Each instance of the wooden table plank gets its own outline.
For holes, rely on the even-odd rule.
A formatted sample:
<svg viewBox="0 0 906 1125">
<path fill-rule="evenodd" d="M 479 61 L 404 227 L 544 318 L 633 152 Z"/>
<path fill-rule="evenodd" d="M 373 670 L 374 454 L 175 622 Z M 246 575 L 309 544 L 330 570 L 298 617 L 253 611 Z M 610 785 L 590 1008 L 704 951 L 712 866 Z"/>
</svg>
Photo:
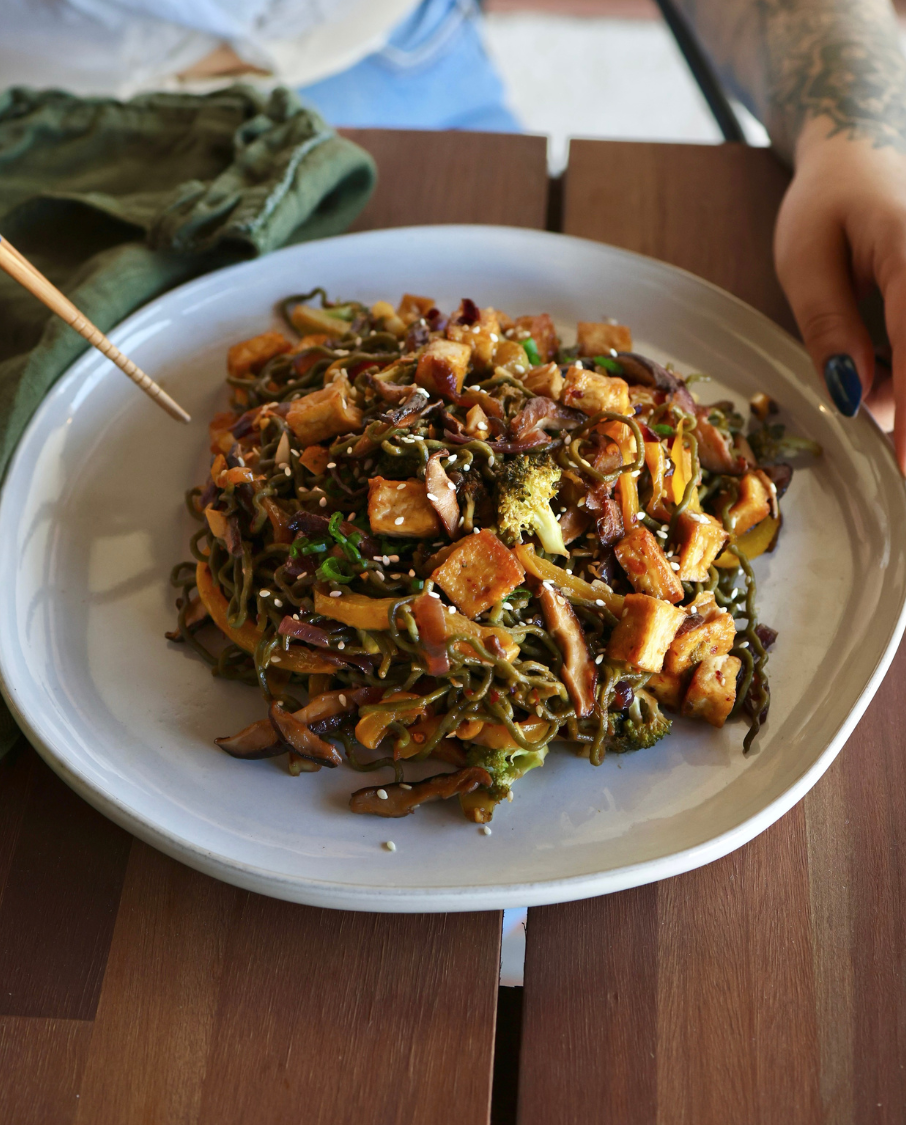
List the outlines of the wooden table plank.
<svg viewBox="0 0 906 1125">
<path fill-rule="evenodd" d="M 466 132 L 397 131 L 368 129 L 346 129 L 341 132 L 373 154 L 379 166 L 379 181 L 374 195 L 351 229 L 358 230 L 439 223 L 479 223 L 544 228 L 547 202 L 546 140 L 536 136 Z"/>
<path fill-rule="evenodd" d="M 906 768 L 902 751 L 906 654 L 903 650 L 843 754 L 803 802 L 750 844 L 717 863 L 671 880 L 583 903 L 529 911 L 519 1112 L 520 1125 L 594 1120 L 622 1125 L 720 1125 L 736 1123 L 900 1122 L 906 1099 L 906 875 Z M 580 142 L 573 145 L 565 187 L 564 230 L 664 258 L 728 288 L 789 328 L 793 324 L 771 267 L 771 230 L 786 180 L 771 153 L 737 147 L 662 146 Z"/>
<path fill-rule="evenodd" d="M 488 1123 L 501 915 L 391 916 L 318 911 L 247 894 L 193 872 L 128 837 L 72 794 L 28 749 L 0 764 L 0 1018 L 1 1121 L 39 1121 L 44 1125 L 146 1122 L 345 1121 Z M 444 222 L 499 222 L 543 226 L 547 196 L 546 146 L 541 138 L 364 131 L 353 134 L 377 157 L 381 185 L 356 227 Z M 58 1051 L 63 1070 L 47 1080 Z"/>
</svg>

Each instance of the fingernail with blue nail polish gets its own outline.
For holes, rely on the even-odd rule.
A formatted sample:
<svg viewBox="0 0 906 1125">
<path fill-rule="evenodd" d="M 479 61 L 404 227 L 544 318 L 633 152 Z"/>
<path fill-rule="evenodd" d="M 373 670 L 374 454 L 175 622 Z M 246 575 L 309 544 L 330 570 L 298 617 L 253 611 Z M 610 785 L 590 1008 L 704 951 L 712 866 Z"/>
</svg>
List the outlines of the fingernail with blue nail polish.
<svg viewBox="0 0 906 1125">
<path fill-rule="evenodd" d="M 833 402 L 844 416 L 851 417 L 857 413 L 862 398 L 862 388 L 857 369 L 851 357 L 845 354 L 831 356 L 826 362 L 824 370 L 826 383 Z"/>
</svg>

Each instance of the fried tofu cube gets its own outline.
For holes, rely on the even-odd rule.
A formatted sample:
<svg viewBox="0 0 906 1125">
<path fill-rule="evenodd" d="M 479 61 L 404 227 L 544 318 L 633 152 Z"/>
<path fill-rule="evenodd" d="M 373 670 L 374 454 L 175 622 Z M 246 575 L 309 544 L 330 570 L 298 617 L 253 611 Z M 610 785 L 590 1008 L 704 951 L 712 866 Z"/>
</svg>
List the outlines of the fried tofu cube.
<svg viewBox="0 0 906 1125">
<path fill-rule="evenodd" d="M 744 474 L 739 481 L 739 497 L 729 509 L 730 518 L 735 519 L 734 532 L 736 536 L 740 536 L 771 513 L 773 502 L 773 495 L 764 475 L 756 470 Z"/>
<path fill-rule="evenodd" d="M 432 579 L 465 616 L 473 619 L 507 595 L 522 582 L 525 572 L 514 553 L 510 550 L 491 532 L 483 530 L 476 534 L 468 535 L 459 542 L 441 565 L 431 575 Z"/>
<path fill-rule="evenodd" d="M 291 403 L 286 418 L 287 423 L 293 431 L 298 441 L 303 445 L 316 444 L 333 437 L 361 429 L 362 423 L 362 412 L 351 400 L 351 388 L 345 375 L 334 379 L 330 384 Z"/>
<path fill-rule="evenodd" d="M 660 705 L 672 711 L 680 711 L 686 687 L 687 677 L 665 669 L 658 673 L 653 673 L 644 688 L 653 695 Z"/>
<path fill-rule="evenodd" d="M 602 410 L 625 415 L 630 414 L 629 391 L 628 385 L 623 379 L 590 371 L 575 365 L 567 371 L 560 400 L 564 405 L 581 411 L 592 416 Z"/>
<path fill-rule="evenodd" d="M 407 326 L 425 317 L 435 304 L 433 299 L 406 293 L 402 297 L 397 310 L 397 316 Z"/>
<path fill-rule="evenodd" d="M 662 600 L 643 594 L 627 594 L 624 600 L 623 613 L 611 636 L 606 653 L 612 659 L 622 661 L 641 671 L 658 672 L 662 670 L 665 654 L 685 617 L 684 611 Z"/>
<path fill-rule="evenodd" d="M 293 350 L 293 344 L 279 332 L 273 331 L 264 333 L 233 345 L 228 352 L 227 364 L 229 376 L 236 378 L 244 378 L 250 375 L 257 375 L 268 361 L 278 355 L 287 353 Z"/>
<path fill-rule="evenodd" d="M 522 382 L 529 391 L 536 395 L 543 395 L 556 401 L 560 399 L 564 385 L 564 379 L 556 363 L 551 362 L 531 370 L 522 378 Z"/>
<path fill-rule="evenodd" d="M 600 355 L 608 355 L 612 349 L 619 352 L 628 352 L 632 350 L 632 336 L 629 327 L 602 322 L 577 322 L 577 340 L 579 347 L 579 354 L 584 357 L 592 357 Z"/>
<path fill-rule="evenodd" d="M 515 321 L 516 337 L 526 339 L 525 332 L 534 342 L 542 362 L 546 362 L 556 359 L 559 349 L 559 339 L 553 322 L 549 314 L 543 313 L 538 315 L 517 317 Z"/>
<path fill-rule="evenodd" d="M 676 532 L 680 546 L 679 553 L 680 568 L 678 575 L 682 581 L 695 582 L 704 582 L 708 580 L 710 567 L 728 542 L 729 536 L 720 522 L 709 514 L 686 511 L 678 517 Z"/>
<path fill-rule="evenodd" d="M 461 392 L 471 357 L 471 349 L 469 345 L 451 340 L 438 338 L 431 341 L 425 346 L 418 360 L 415 381 L 431 393 L 441 395 L 448 393 L 452 384 L 457 394 Z"/>
<path fill-rule="evenodd" d="M 481 440 L 488 440 L 490 436 L 490 426 L 487 415 L 480 405 L 477 404 L 470 408 L 466 416 L 466 420 L 464 428 L 466 433 Z"/>
<path fill-rule="evenodd" d="M 671 567 L 656 538 L 645 526 L 637 525 L 616 545 L 615 552 L 617 559 L 627 575 L 635 591 L 676 604 L 683 599 L 684 593 L 681 581 Z"/>
<path fill-rule="evenodd" d="M 707 657 L 728 654 L 735 643 L 736 627 L 732 615 L 717 606 L 713 593 L 703 593 L 693 602 L 689 613 L 667 652 L 664 665 L 665 670 L 674 673 L 684 673 Z"/>
<path fill-rule="evenodd" d="M 452 318 L 446 332 L 447 339 L 470 346 L 472 364 L 479 368 L 487 368 L 492 365 L 501 334 L 500 326 L 496 311 L 492 308 L 480 309 L 477 322 L 470 324 L 458 323 L 458 319 L 462 314 L 462 305 Z"/>
<path fill-rule="evenodd" d="M 368 516 L 372 533 L 394 537 L 426 538 L 438 536 L 443 529 L 438 516 L 427 496 L 425 483 L 416 479 L 397 481 L 376 477 L 369 480 Z"/>
<path fill-rule="evenodd" d="M 324 473 L 330 460 L 329 450 L 324 446 L 315 444 L 306 447 L 303 451 L 299 458 L 301 464 L 311 472 L 316 475 L 320 475 Z"/>
<path fill-rule="evenodd" d="M 737 676 L 741 667 L 741 659 L 730 655 L 707 656 L 696 668 L 686 691 L 681 713 L 684 717 L 701 719 L 718 728 L 723 726 L 735 703 L 736 695 Z"/>
</svg>

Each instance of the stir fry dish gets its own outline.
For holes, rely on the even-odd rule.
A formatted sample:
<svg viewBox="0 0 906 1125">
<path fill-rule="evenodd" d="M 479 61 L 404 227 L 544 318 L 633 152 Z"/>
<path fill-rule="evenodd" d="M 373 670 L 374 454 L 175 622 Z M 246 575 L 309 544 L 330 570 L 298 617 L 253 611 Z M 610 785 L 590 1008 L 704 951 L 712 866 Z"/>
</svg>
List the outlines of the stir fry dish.
<svg viewBox="0 0 906 1125">
<path fill-rule="evenodd" d="M 673 714 L 717 726 L 744 717 L 746 754 L 770 708 L 767 655 L 777 633 L 756 618 L 754 558 L 776 547 L 794 454 L 821 452 L 813 443 L 787 435 L 768 396 L 755 396 L 748 421 L 727 401 L 704 405 L 675 372 L 633 351 L 630 328 L 612 322 L 579 322 L 576 344 L 564 347 L 548 314 L 511 316 L 465 299 L 447 316 L 427 297 L 404 295 L 399 306 L 332 301 L 321 288 L 282 303 L 287 332 L 270 331 L 229 348 L 227 380 L 233 407 L 211 421 L 211 476 L 187 494 L 188 509 L 201 525 L 190 541 L 193 559 L 174 568 L 179 627 L 168 638 L 191 646 L 220 676 L 260 687 L 269 710 L 253 725 L 214 741 L 225 753 L 248 760 L 286 755 L 292 776 L 347 764 L 357 771 L 392 770 L 393 780 L 352 792 L 351 811 L 401 818 L 425 802 L 457 796 L 466 819 L 484 825 L 523 774 L 542 765 L 553 743 L 599 766 L 606 754 L 648 749 L 670 732 Z M 406 781 L 407 762 L 439 762 L 435 776 Z"/>
</svg>

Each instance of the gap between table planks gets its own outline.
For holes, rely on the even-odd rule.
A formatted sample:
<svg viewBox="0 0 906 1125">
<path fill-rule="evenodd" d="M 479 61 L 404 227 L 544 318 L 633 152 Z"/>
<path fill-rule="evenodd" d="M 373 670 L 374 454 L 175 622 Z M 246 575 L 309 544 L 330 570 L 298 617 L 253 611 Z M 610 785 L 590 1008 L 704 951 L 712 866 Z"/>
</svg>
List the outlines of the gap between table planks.
<svg viewBox="0 0 906 1125">
<path fill-rule="evenodd" d="M 584 902 L 528 911 L 518 1125 L 564 1125 L 592 1121 L 608 1125 L 818 1125 L 902 1125 L 906 1104 L 906 762 L 902 730 L 906 712 L 906 651 L 901 649 L 870 708 L 840 756 L 803 802 L 749 844 L 714 864 L 663 882 Z M 771 230 L 788 175 L 769 151 L 736 146 L 687 146 L 573 142 L 564 188 L 563 230 L 663 258 L 724 286 L 788 328 L 794 324 L 771 267 Z"/>
<path fill-rule="evenodd" d="M 0 1121 L 24 1125 L 228 1124 L 253 1121 L 329 1125 L 345 1122 L 486 1125 L 489 1115 L 501 914 L 375 915 L 317 910 L 250 894 L 196 873 L 133 839 L 79 799 L 27 748 L 0 761 Z M 374 154 L 380 168 L 380 186 L 355 228 L 465 221 L 543 227 L 547 197 L 546 142 L 536 137 L 353 130 L 348 133 Z"/>
</svg>

